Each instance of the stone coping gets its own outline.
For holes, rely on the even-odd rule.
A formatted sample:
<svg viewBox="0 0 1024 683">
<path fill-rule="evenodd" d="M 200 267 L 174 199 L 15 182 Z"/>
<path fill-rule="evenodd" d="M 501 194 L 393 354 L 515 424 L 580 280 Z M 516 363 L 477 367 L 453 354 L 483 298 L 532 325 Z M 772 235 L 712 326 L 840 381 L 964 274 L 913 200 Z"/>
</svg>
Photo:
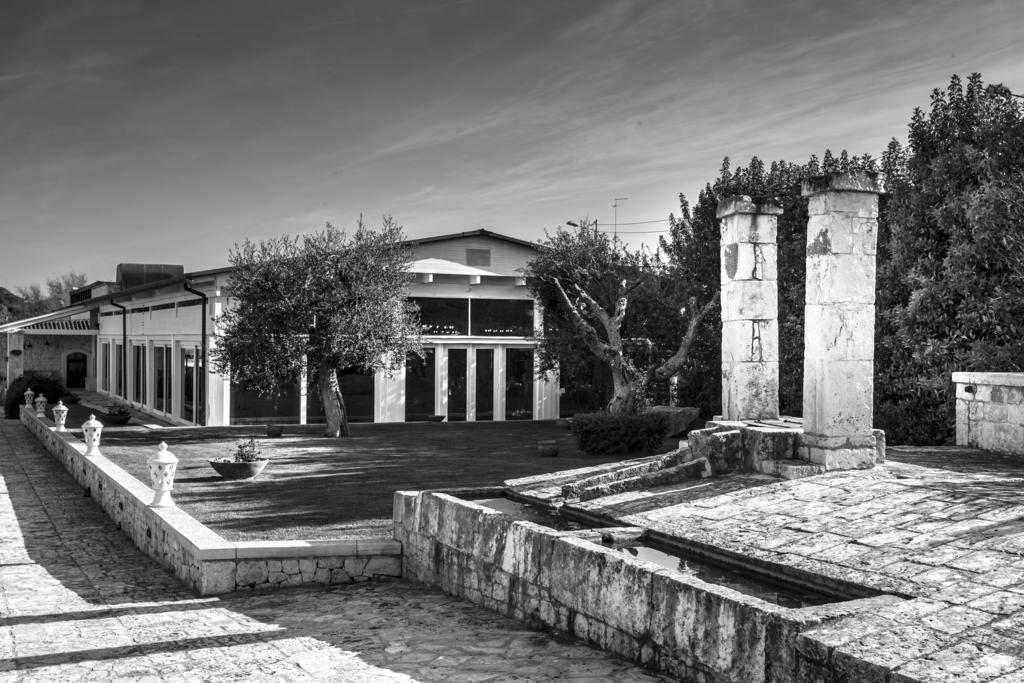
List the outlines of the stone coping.
<svg viewBox="0 0 1024 683">
<path fill-rule="evenodd" d="M 952 383 L 958 384 L 994 385 L 1016 387 L 1024 387 L 1024 373 L 996 372 L 970 372 L 952 372 Z"/>
<path fill-rule="evenodd" d="M 84 457 L 86 446 L 72 431 L 56 433 L 54 424 L 50 419 L 37 417 L 34 410 L 22 408 L 22 421 L 36 422 L 37 426 L 52 432 L 78 453 L 99 472 L 110 485 L 138 500 L 161 525 L 197 560 L 235 560 L 261 558 L 277 559 L 369 555 L 401 555 L 401 543 L 391 539 L 353 539 L 254 541 L 228 541 L 177 506 L 165 507 L 150 507 L 154 491 L 118 465 L 102 455 L 102 440 L 99 455 Z"/>
</svg>

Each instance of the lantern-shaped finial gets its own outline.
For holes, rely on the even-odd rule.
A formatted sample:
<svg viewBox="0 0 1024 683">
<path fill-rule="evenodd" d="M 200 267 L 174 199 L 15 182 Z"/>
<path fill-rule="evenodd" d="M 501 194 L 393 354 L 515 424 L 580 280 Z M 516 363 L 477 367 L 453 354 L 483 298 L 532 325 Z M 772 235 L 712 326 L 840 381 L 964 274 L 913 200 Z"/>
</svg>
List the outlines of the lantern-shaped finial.
<svg viewBox="0 0 1024 683">
<path fill-rule="evenodd" d="M 36 412 L 36 417 L 45 417 L 45 413 L 46 407 L 48 402 L 46 398 L 43 394 L 39 394 L 34 401 Z"/>
<path fill-rule="evenodd" d="M 83 434 L 87 449 L 86 448 L 85 456 L 92 456 L 100 454 L 99 448 L 101 435 L 103 424 L 96 420 L 95 415 L 90 415 L 88 420 L 82 425 Z"/>
<path fill-rule="evenodd" d="M 151 507 L 168 507 L 174 505 L 171 495 L 178 458 L 168 451 L 166 442 L 160 442 L 158 453 L 148 461 L 149 470 L 154 496 Z"/>
<path fill-rule="evenodd" d="M 53 418 L 56 426 L 54 431 L 61 432 L 66 432 L 67 430 L 65 426 L 66 419 L 68 412 L 68 408 L 59 400 L 57 404 L 52 409 Z"/>
</svg>

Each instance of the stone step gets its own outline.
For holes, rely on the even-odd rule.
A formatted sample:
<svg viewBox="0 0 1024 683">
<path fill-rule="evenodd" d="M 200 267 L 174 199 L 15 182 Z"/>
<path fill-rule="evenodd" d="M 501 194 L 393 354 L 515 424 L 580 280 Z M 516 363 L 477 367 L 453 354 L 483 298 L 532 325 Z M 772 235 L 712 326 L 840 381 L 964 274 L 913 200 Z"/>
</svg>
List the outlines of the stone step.
<svg viewBox="0 0 1024 683">
<path fill-rule="evenodd" d="M 826 471 L 823 465 L 812 464 L 804 460 L 792 459 L 794 460 L 781 460 L 771 461 L 774 463 L 777 475 L 784 479 L 799 479 L 824 473 Z"/>
</svg>

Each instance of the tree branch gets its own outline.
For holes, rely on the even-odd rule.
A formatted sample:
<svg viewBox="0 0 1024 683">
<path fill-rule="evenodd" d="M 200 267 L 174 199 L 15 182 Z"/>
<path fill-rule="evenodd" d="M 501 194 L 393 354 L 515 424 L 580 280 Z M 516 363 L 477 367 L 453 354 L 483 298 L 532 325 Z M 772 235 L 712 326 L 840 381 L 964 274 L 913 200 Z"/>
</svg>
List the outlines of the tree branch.
<svg viewBox="0 0 1024 683">
<path fill-rule="evenodd" d="M 561 295 L 564 302 L 568 308 L 572 319 L 575 325 L 581 334 L 585 343 L 590 347 L 591 351 L 600 356 L 608 352 L 608 345 L 601 341 L 593 327 L 584 319 L 565 291 L 559 279 L 555 277 L 550 279 L 555 285 Z M 586 298 L 596 306 L 597 304 L 588 295 Z M 600 312 L 605 313 L 598 306 Z M 585 292 L 581 293 L 586 296 Z"/>
<path fill-rule="evenodd" d="M 677 374 L 687 359 L 691 347 L 696 338 L 699 325 L 718 302 L 719 292 L 710 299 L 690 321 L 679 347 L 675 354 L 658 367 L 655 372 L 659 378 L 666 379 Z M 692 296 L 689 300 L 689 308 L 692 310 L 696 308 L 696 298 Z"/>
</svg>

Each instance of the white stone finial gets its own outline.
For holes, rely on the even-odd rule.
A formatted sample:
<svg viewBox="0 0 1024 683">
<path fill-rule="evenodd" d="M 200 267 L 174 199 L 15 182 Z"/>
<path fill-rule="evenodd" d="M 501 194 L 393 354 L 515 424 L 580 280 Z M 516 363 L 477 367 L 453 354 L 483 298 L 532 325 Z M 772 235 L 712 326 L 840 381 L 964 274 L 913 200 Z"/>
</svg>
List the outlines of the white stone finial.
<svg viewBox="0 0 1024 683">
<path fill-rule="evenodd" d="M 161 442 L 157 453 L 148 463 L 154 497 L 151 506 L 156 507 L 169 507 L 174 505 L 171 495 L 178 458 L 168 451 L 166 442 Z"/>
<path fill-rule="evenodd" d="M 35 398 L 34 405 L 35 403 L 36 415 L 38 417 L 45 417 L 46 406 L 48 402 L 44 394 L 40 394 Z"/>
<path fill-rule="evenodd" d="M 58 403 L 52 408 L 52 412 L 55 424 L 55 431 L 60 432 L 66 432 L 67 430 L 65 425 L 68 412 L 68 409 L 60 399 Z"/>
<path fill-rule="evenodd" d="M 103 425 L 91 414 L 86 422 L 82 426 L 84 440 L 86 444 L 85 456 L 94 456 L 100 454 L 99 447 Z"/>
</svg>

